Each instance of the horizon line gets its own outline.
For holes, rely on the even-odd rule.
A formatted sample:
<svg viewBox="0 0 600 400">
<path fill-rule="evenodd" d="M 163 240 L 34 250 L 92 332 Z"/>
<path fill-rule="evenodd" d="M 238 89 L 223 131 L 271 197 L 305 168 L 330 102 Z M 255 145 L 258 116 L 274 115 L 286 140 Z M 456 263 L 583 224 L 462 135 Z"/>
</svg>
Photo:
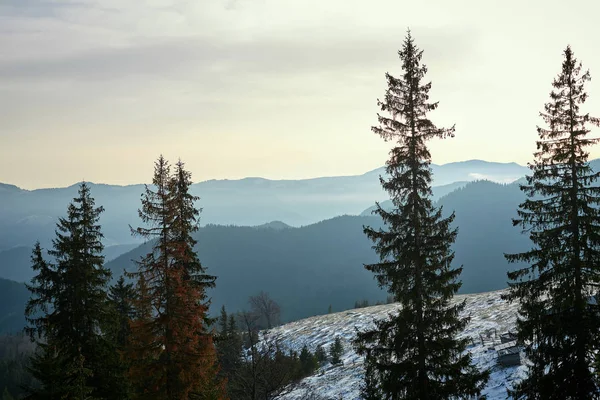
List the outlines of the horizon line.
<svg viewBox="0 0 600 400">
<path fill-rule="evenodd" d="M 385 168 L 385 166 L 381 166 L 374 169 L 369 170 L 361 174 L 337 175 L 317 176 L 302 178 L 289 178 L 277 179 L 255 176 L 248 176 L 241 178 L 217 178 L 209 179 L 193 182 L 193 185 L 209 182 L 220 181 L 239 181 L 251 179 L 258 179 L 268 181 L 304 181 L 320 179 L 326 179 L 362 176 L 374 173 L 379 170 Z M 0 186 L 7 186 L 16 188 L 22 191 L 52 190 L 59 189 L 67 189 L 85 182 L 95 185 L 101 185 L 117 187 L 127 187 L 145 185 L 149 183 L 146 183 L 113 184 L 109 183 L 88 181 L 84 179 L 85 180 L 78 181 L 66 186 L 52 186 L 32 188 L 28 189 L 15 184 L 0 181 Z M 481 162 L 491 164 L 495 164 L 508 165 L 513 164 L 524 168 L 528 167 L 513 161 L 502 162 L 496 161 L 489 161 L 481 159 L 468 159 L 468 160 L 448 162 L 443 164 L 431 163 L 432 166 L 445 166 L 455 164 L 474 162 Z"/>
</svg>

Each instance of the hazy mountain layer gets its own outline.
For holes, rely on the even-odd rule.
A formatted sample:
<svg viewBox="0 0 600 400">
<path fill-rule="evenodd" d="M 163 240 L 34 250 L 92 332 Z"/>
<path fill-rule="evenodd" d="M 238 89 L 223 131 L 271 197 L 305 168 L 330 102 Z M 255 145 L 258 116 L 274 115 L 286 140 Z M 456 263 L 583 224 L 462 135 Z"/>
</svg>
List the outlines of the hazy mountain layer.
<svg viewBox="0 0 600 400">
<path fill-rule="evenodd" d="M 9 333 L 15 333 L 22 330 L 26 323 L 24 314 L 25 306 L 30 294 L 24 284 L 5 279 L 0 278 L 0 334 Z"/>
<path fill-rule="evenodd" d="M 385 171 L 381 168 L 362 175 L 320 178 L 300 180 L 271 180 L 259 178 L 249 178 L 238 180 L 211 180 L 192 185 L 192 193 L 201 197 L 198 205 L 203 208 L 201 224 L 244 225 L 249 226 L 265 224 L 271 221 L 280 221 L 293 226 L 306 225 L 344 214 L 356 215 L 376 202 L 385 200 L 387 196 L 380 187 L 379 176 Z M 11 185 L 0 184 L 0 250 L 18 246 L 30 247 L 39 239 L 44 246 L 49 246 L 58 216 L 64 216 L 68 204 L 76 194 L 77 185 L 57 189 L 23 190 Z M 101 220 L 106 245 L 122 244 L 133 242 L 128 225 L 136 226 L 138 222 L 137 210 L 140 205 L 140 197 L 144 185 L 118 186 L 91 184 L 91 191 L 98 204 L 104 206 L 105 210 Z M 504 164 L 473 160 L 463 162 L 432 166 L 435 186 L 442 186 L 454 183 L 485 178 L 500 182 L 516 179 L 528 172 L 526 168 L 513 163 Z M 434 190 L 438 197 L 446 193 L 448 189 Z"/>
</svg>

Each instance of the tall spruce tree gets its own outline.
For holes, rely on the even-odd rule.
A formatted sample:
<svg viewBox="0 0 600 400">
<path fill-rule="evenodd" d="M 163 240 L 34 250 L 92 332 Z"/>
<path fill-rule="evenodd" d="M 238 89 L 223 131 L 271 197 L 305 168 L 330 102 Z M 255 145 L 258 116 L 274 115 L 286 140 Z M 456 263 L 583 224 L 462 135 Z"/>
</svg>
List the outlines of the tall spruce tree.
<svg viewBox="0 0 600 400">
<path fill-rule="evenodd" d="M 522 253 L 505 255 L 510 262 L 526 262 L 527 266 L 508 274 L 511 281 L 508 300 L 519 301 L 518 338 L 525 346 L 526 355 L 531 363 L 527 378 L 515 386 L 510 395 L 520 399 L 583 399 L 600 398 L 599 380 L 590 369 L 595 354 L 600 348 L 600 309 L 597 303 L 588 300 L 600 283 L 600 214 L 598 208 L 600 201 L 600 187 L 592 185 L 600 175 L 589 168 L 587 148 L 599 140 L 587 137 L 589 124 L 599 126 L 600 120 L 580 112 L 580 106 L 588 99 L 583 85 L 590 80 L 589 71 L 583 72 L 570 47 L 565 50 L 561 73 L 554 79 L 549 101 L 540 115 L 548 127 L 537 127 L 539 137 L 533 163 L 529 165 L 532 173 L 521 188 L 529 198 L 519 205 L 518 216 L 512 223 L 528 232 L 533 244 L 533 249 Z"/>
<path fill-rule="evenodd" d="M 409 31 L 398 56 L 402 59 L 403 76 L 398 78 L 386 73 L 388 87 L 384 101 L 378 101 L 381 110 L 390 113 L 390 118 L 378 114 L 379 125 L 371 129 L 386 140 L 395 142 L 386 167 L 389 178 L 380 178 L 383 188 L 389 193 L 394 206 L 393 210 L 387 211 L 377 205 L 375 212 L 381 216 L 387 230 L 364 229 L 367 236 L 375 242 L 374 248 L 380 256 L 381 262 L 364 266 L 374 273 L 379 285 L 393 294 L 402 307 L 398 313 L 376 323 L 375 329 L 357 333 L 356 345 L 358 352 L 365 355 L 365 369 L 368 373 L 363 386 L 363 395 L 368 398 L 437 400 L 469 397 L 480 394 L 489 373 L 478 371 L 473 365 L 470 355 L 465 353 L 467 340 L 454 337 L 467 325 L 467 319 L 458 317 L 466 303 L 451 305 L 450 301 L 461 285 L 458 279 L 462 269 L 450 267 L 454 256 L 451 246 L 457 235 L 456 229 L 449 228 L 455 214 L 443 219 L 441 209 L 436 209 L 432 204 L 430 156 L 426 143 L 429 139 L 454 136 L 454 127 L 448 129 L 438 128 L 428 119 L 428 113 L 436 109 L 438 104 L 429 102 L 430 83 L 424 83 L 427 67 L 421 64 L 422 51 L 417 48 Z"/>
<path fill-rule="evenodd" d="M 170 230 L 174 219 L 170 186 L 171 175 L 169 163 L 162 156 L 155 162 L 152 186 L 146 186 L 142 199 L 142 206 L 138 213 L 141 220 L 146 226 L 136 228 L 133 233 L 147 240 L 154 240 L 153 250 L 137 262 L 138 270 L 133 275 L 138 279 L 138 298 L 136 302 L 137 318 L 131 323 L 131 344 L 129 351 L 132 361 L 129 376 L 134 388 L 134 398 L 161 399 L 173 399 L 173 373 L 168 373 L 172 363 L 167 358 L 172 349 L 168 342 L 171 334 L 169 330 L 171 323 L 169 309 L 172 295 L 167 289 L 170 285 L 169 275 L 172 247 Z"/>
<path fill-rule="evenodd" d="M 129 373 L 137 389 L 136 394 L 137 398 L 178 400 L 191 398 L 206 399 L 224 399 L 224 383 L 217 379 L 216 353 L 208 323 L 212 321 L 208 316 L 207 288 L 214 286 L 214 277 L 207 275 L 193 248 L 196 242 L 191 236 L 197 229 L 197 218 L 200 211 L 193 206 L 197 198 L 189 193 L 192 175 L 184 169 L 183 163 L 179 162 L 173 175 L 167 161 L 161 156 L 155 164 L 153 188 L 147 187 L 139 214 L 148 227 L 139 227 L 134 231 L 144 239 L 155 239 L 152 251 L 138 262 L 137 274 L 139 285 L 137 305 L 139 314 L 132 324 L 132 350 L 135 360 Z"/>
<path fill-rule="evenodd" d="M 211 327 L 215 320 L 209 317 L 208 312 L 210 305 L 206 290 L 215 287 L 216 277 L 208 274 L 205 267 L 201 263 L 194 248 L 197 242 L 191 235 L 198 231 L 200 210 L 194 205 L 200 198 L 189 193 L 192 182 L 190 172 L 186 170 L 183 162 L 179 160 L 176 165 L 172 181 L 175 217 L 172 229 L 175 240 L 173 269 L 177 272 L 176 307 L 173 311 L 178 320 L 178 333 L 181 364 L 191 369 L 187 373 L 190 384 L 190 397 L 197 399 L 225 399 L 225 382 L 218 378 L 219 369 L 216 349 L 213 342 L 213 331 Z"/>
<path fill-rule="evenodd" d="M 104 260 L 101 228 L 98 223 L 103 207 L 96 207 L 87 184 L 83 183 L 79 186 L 78 195 L 68 207 L 67 216 L 59 219 L 52 249 L 49 253 L 56 261 L 54 265 L 44 261 L 39 244 L 35 246 L 32 257 L 33 269 L 38 272 L 28 287 L 32 294 L 26 308 L 26 314 L 30 324 L 27 330 L 33 339 L 41 339 L 38 354 L 31 359 L 31 371 L 40 382 L 42 388 L 32 391 L 32 398 L 47 398 L 48 393 L 55 393 L 51 396 L 77 398 L 75 391 L 99 398 L 114 398 L 109 366 L 105 357 L 107 345 L 101 329 L 107 326 L 110 317 L 106 290 L 111 273 L 103 267 Z"/>
</svg>

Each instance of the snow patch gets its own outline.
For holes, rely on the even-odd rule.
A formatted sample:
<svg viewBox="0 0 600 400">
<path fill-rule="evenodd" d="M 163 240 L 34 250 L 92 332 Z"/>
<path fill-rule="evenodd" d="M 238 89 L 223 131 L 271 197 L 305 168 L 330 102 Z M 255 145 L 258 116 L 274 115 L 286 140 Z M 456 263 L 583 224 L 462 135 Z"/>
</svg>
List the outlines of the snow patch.
<svg viewBox="0 0 600 400">
<path fill-rule="evenodd" d="M 269 333 L 269 337 L 278 337 L 285 347 L 299 352 L 305 344 L 313 353 L 320 344 L 327 350 L 338 335 L 344 344 L 343 364 L 335 366 L 329 364 L 325 365 L 313 375 L 304 379 L 290 392 L 277 398 L 281 400 L 297 400 L 306 399 L 315 393 L 321 400 L 329 399 L 360 400 L 360 388 L 363 378 L 363 357 L 355 353 L 351 343 L 355 335 L 356 329 L 364 330 L 373 326 L 373 319 L 383 319 L 398 308 L 399 304 L 390 304 L 351 310 L 309 318 L 297 321 L 272 329 Z M 471 295 L 459 295 L 454 298 L 455 302 L 467 301 L 462 316 L 471 316 L 469 324 L 459 336 L 472 338 L 472 345 L 466 350 L 471 353 L 474 361 L 480 369 L 490 369 L 491 375 L 483 394 L 490 400 L 506 398 L 506 390 L 525 376 L 525 365 L 504 368 L 497 364 L 497 354 L 492 343 L 481 340 L 480 334 L 495 332 L 499 335 L 515 328 L 518 304 L 510 304 L 501 298 L 503 290 Z"/>
</svg>

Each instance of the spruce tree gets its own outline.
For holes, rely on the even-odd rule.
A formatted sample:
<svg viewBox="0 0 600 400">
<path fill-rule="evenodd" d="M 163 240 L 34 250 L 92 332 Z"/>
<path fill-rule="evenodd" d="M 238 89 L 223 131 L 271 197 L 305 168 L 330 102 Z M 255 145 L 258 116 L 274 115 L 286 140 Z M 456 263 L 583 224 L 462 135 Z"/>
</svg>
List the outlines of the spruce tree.
<svg viewBox="0 0 600 400">
<path fill-rule="evenodd" d="M 409 31 L 399 53 L 404 74 L 399 78 L 386 74 L 388 86 L 384 101 L 377 101 L 382 111 L 389 113 L 389 117 L 378 114 L 379 125 L 371 129 L 386 140 L 395 142 L 386 165 L 387 178 L 379 178 L 383 187 L 389 194 L 394 208 L 389 212 L 377 205 L 375 212 L 381 216 L 387 230 L 364 229 L 367 236 L 375 242 L 374 248 L 380 256 L 381 262 L 364 266 L 374 274 L 380 286 L 388 290 L 402 306 L 399 312 L 377 322 L 374 329 L 357 333 L 356 345 L 359 353 L 366 355 L 365 368 L 368 374 L 363 395 L 383 399 L 416 399 L 429 400 L 459 398 L 468 398 L 479 394 L 487 380 L 488 373 L 478 371 L 472 363 L 470 355 L 465 352 L 468 340 L 455 337 L 467 324 L 467 319 L 458 317 L 466 303 L 451 305 L 450 301 L 461 285 L 458 279 L 462 269 L 450 267 L 454 256 L 451 247 L 457 235 L 456 229 L 450 229 L 455 214 L 443 219 L 441 209 L 436 209 L 432 204 L 430 156 L 426 143 L 429 139 L 454 136 L 454 127 L 448 129 L 438 128 L 428 119 L 428 114 L 439 106 L 429 101 L 430 84 L 423 81 L 428 68 L 421 64 L 422 51 L 417 48 Z"/>
<path fill-rule="evenodd" d="M 221 309 L 221 313 L 219 319 L 219 333 L 221 337 L 225 337 L 225 338 L 229 336 L 228 327 L 229 320 L 224 304 Z"/>
<path fill-rule="evenodd" d="M 169 188 L 170 182 L 170 167 L 167 161 L 161 156 L 155 163 L 152 186 L 146 185 L 145 192 L 142 196 L 142 206 L 138 213 L 141 220 L 146 226 L 132 229 L 132 233 L 154 243 L 152 251 L 137 262 L 138 270 L 130 275 L 137 278 L 138 290 L 138 298 L 136 302 L 136 318 L 131 325 L 131 344 L 127 350 L 132 363 L 129 373 L 130 381 L 134 387 L 134 398 L 161 399 L 173 399 L 167 389 L 168 385 L 174 386 L 166 376 L 170 361 L 163 359 L 162 353 L 170 352 L 171 348 L 166 346 L 167 337 L 168 315 L 167 273 L 169 268 L 172 249 L 170 241 L 170 229 L 173 220 L 172 201 Z"/>
<path fill-rule="evenodd" d="M 108 317 L 107 287 L 112 273 L 103 266 L 104 262 L 101 227 L 98 223 L 100 215 L 104 210 L 103 206 L 96 207 L 87 184 L 82 182 L 79 189 L 79 196 L 68 206 L 68 214 L 66 218 L 60 218 L 57 227 L 56 238 L 53 242 L 53 249 L 48 253 L 57 260 L 56 269 L 60 290 L 54 298 L 54 310 L 50 323 L 57 336 L 70 340 L 75 351 L 81 347 L 85 359 L 87 351 L 91 351 L 101 325 Z"/>
<path fill-rule="evenodd" d="M 598 207 L 600 200 L 600 187 L 592 185 L 600 175 L 589 167 L 587 148 L 599 140 L 587 137 L 590 125 L 600 125 L 600 120 L 580 112 L 580 107 L 588 98 L 583 86 L 590 80 L 589 71 L 583 72 L 570 47 L 565 50 L 561 73 L 554 79 L 550 99 L 540 114 L 547 127 L 537 127 L 539 137 L 533 163 L 529 165 L 532 173 L 521 188 L 528 197 L 519 207 L 518 216 L 512 223 L 528 232 L 534 247 L 530 251 L 505 256 L 511 262 L 524 262 L 528 266 L 509 273 L 510 289 L 507 299 L 519 302 L 518 338 L 525 346 L 525 352 L 531 364 L 526 378 L 514 387 L 510 394 L 517 399 L 579 399 L 598 398 L 600 394 L 599 380 L 590 370 L 594 355 L 600 348 L 600 307 L 588 300 L 600 282 L 600 213 Z"/>
<path fill-rule="evenodd" d="M 343 354 L 344 349 L 342 344 L 341 339 L 338 335 L 334 341 L 333 345 L 331 346 L 330 351 L 331 360 L 332 364 L 339 364 L 342 362 L 341 357 Z"/>
<path fill-rule="evenodd" d="M 192 182 L 190 172 L 186 170 L 183 162 L 179 160 L 175 167 L 175 171 L 172 181 L 175 217 L 172 229 L 175 240 L 175 254 L 172 268 L 177 276 L 176 300 L 173 312 L 178 319 L 179 339 L 178 347 L 181 354 L 181 363 L 191 369 L 186 371 L 191 387 L 191 393 L 197 399 L 220 399 L 225 397 L 225 383 L 217 378 L 219 368 L 211 325 L 216 321 L 209 317 L 210 300 L 207 295 L 207 289 L 215 287 L 216 277 L 207 273 L 206 268 L 202 265 L 194 248 L 197 242 L 191 235 L 198 231 L 200 210 L 194 205 L 200 198 L 189 193 Z"/>
<path fill-rule="evenodd" d="M 320 363 L 324 363 L 327 361 L 328 357 L 326 352 L 322 345 L 319 344 L 316 349 L 315 354 L 315 356 L 318 362 Z"/>
<path fill-rule="evenodd" d="M 146 187 L 139 215 L 148 226 L 137 228 L 136 233 L 147 240 L 155 239 L 152 251 L 138 262 L 138 270 L 135 274 L 140 282 L 138 309 L 143 310 L 132 324 L 132 345 L 130 350 L 137 355 L 129 374 L 137 386 L 136 397 L 147 399 L 166 399 L 171 400 L 193 398 L 219 399 L 224 397 L 224 384 L 217 380 L 217 358 L 209 325 L 213 321 L 208 316 L 207 288 L 214 286 L 215 277 L 207 275 L 193 248 L 196 243 L 192 236 L 197 229 L 198 210 L 194 204 L 197 198 L 189 193 L 192 175 L 184 169 L 183 163 L 179 162 L 173 175 L 167 161 L 161 156 L 155 164 L 153 188 Z"/>
<path fill-rule="evenodd" d="M 224 306 L 222 306 L 221 313 L 219 320 L 219 329 L 218 340 L 216 340 L 216 346 L 220 367 L 220 376 L 225 378 L 231 376 L 239 366 L 241 358 L 242 348 L 242 343 L 241 336 L 237 331 L 235 325 L 235 320 L 233 315 L 228 315 Z"/>
<path fill-rule="evenodd" d="M 237 323 L 234 315 L 232 313 L 229 317 L 229 321 L 228 330 L 230 334 L 238 334 L 238 332 Z"/>
<path fill-rule="evenodd" d="M 318 360 L 314 354 L 310 352 L 310 351 L 306 345 L 304 345 L 301 350 L 299 357 L 300 367 L 300 373 L 298 377 L 300 379 L 307 376 L 311 375 L 319 366 Z"/>
<path fill-rule="evenodd" d="M 26 306 L 26 314 L 31 326 L 27 329 L 31 336 L 41 338 L 40 351 L 31 361 L 31 371 L 41 383 L 41 389 L 33 391 L 33 397 L 42 398 L 48 390 L 64 395 L 60 390 L 66 390 L 69 398 L 75 381 L 79 388 L 99 398 L 111 397 L 113 384 L 107 371 L 111 369 L 104 356 L 107 343 L 102 333 L 110 318 L 106 290 L 111 274 L 103 265 L 104 261 L 101 227 L 98 222 L 104 208 L 96 207 L 87 184 L 83 183 L 79 186 L 78 195 L 68 207 L 67 216 L 59 219 L 53 249 L 48 253 L 57 261 L 54 265 L 43 260 L 39 243 L 34 249 L 32 260 L 34 269 L 38 272 L 28 287 L 33 295 Z M 82 359 L 84 364 L 79 368 L 78 364 Z"/>
</svg>

